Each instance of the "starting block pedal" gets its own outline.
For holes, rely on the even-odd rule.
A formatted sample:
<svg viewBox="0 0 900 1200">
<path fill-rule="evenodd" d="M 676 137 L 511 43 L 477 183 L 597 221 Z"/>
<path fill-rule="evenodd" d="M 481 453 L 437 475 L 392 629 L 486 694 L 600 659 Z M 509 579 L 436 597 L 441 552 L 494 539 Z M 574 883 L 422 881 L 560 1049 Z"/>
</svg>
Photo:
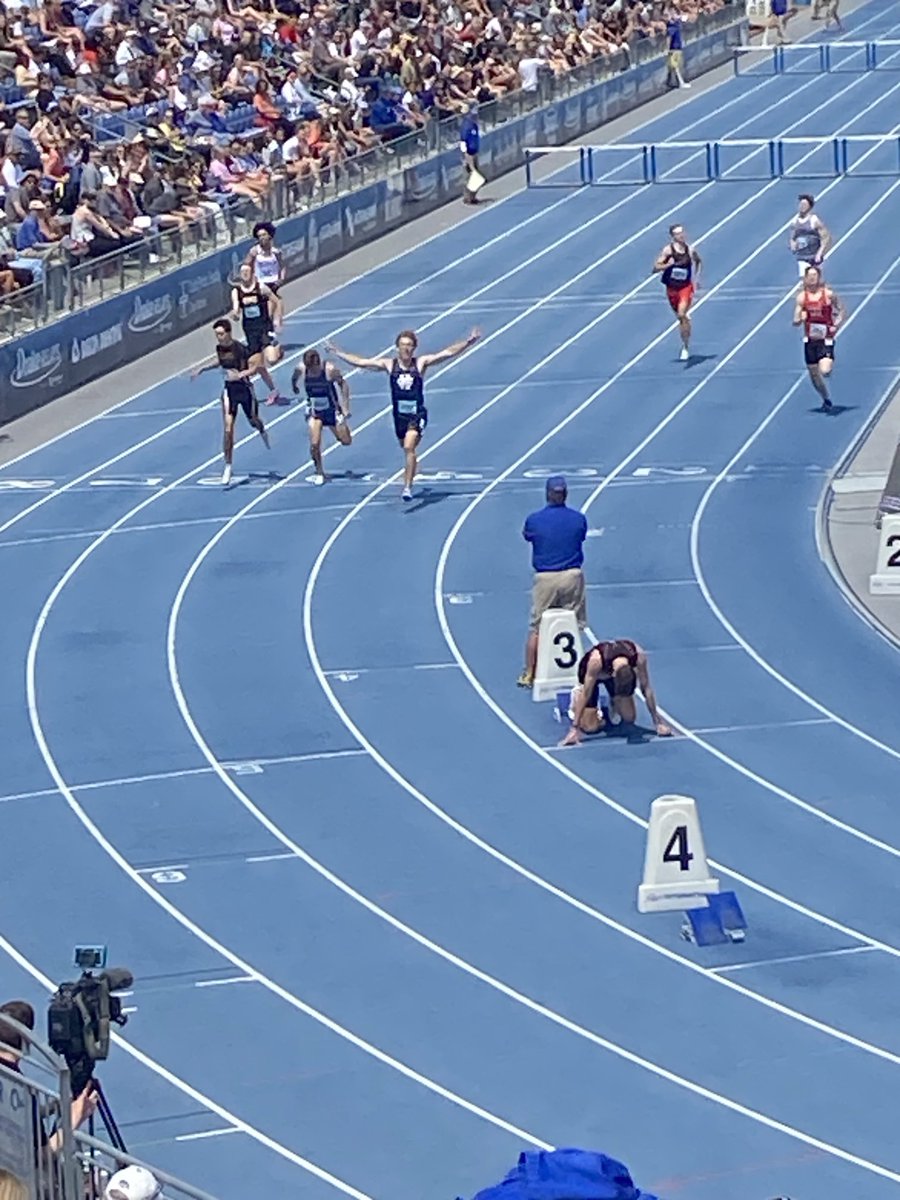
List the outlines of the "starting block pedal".
<svg viewBox="0 0 900 1200">
<path fill-rule="evenodd" d="M 686 910 L 681 931 L 683 939 L 699 946 L 743 942 L 746 936 L 747 922 L 734 892 L 721 892 L 707 897 L 707 904 L 702 907 Z"/>
</svg>

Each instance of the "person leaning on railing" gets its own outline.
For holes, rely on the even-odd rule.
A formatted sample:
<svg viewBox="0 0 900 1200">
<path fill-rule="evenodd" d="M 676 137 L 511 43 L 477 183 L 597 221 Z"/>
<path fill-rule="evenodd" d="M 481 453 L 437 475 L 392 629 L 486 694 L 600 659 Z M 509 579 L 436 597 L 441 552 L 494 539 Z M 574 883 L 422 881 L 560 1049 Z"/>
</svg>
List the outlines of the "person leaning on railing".
<svg viewBox="0 0 900 1200">
<path fill-rule="evenodd" d="M 34 1030 L 35 1018 L 34 1008 L 27 1002 L 22 1000 L 12 1000 L 0 1006 L 0 1066 L 21 1075 L 21 1060 L 27 1053 L 28 1047 L 22 1034 L 11 1025 L 3 1021 L 4 1014 L 16 1021 L 30 1031 Z M 83 1091 L 72 1100 L 70 1116 L 72 1130 L 78 1129 L 89 1120 L 96 1110 L 99 1100 L 90 1081 Z M 35 1112 L 35 1143 L 47 1147 L 54 1155 L 61 1150 L 63 1140 L 61 1130 L 57 1129 L 48 1135 L 40 1114 Z"/>
</svg>

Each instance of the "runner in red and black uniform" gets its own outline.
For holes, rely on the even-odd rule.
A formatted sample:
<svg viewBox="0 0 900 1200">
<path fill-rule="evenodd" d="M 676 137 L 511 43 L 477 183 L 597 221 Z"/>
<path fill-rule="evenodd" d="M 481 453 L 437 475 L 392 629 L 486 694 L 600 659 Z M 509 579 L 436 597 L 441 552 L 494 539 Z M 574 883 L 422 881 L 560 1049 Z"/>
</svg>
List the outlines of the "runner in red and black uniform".
<svg viewBox="0 0 900 1200">
<path fill-rule="evenodd" d="M 634 725 L 638 716 L 634 696 L 636 686 L 640 688 L 658 736 L 670 736 L 671 730 L 661 719 L 649 675 L 647 654 L 637 643 L 628 639 L 599 642 L 582 657 L 577 670 L 580 687 L 575 696 L 572 726 L 562 745 L 574 745 L 580 741 L 582 733 L 598 733 L 608 724 L 602 710 L 610 710 L 624 723 Z M 601 696 L 600 687 L 604 687 L 609 699 Z"/>
<path fill-rule="evenodd" d="M 663 284 L 666 288 L 669 302 L 679 321 L 682 344 L 680 359 L 685 362 L 691 356 L 689 348 L 692 326 L 688 313 L 692 303 L 702 264 L 699 254 L 688 245 L 683 226 L 676 224 L 669 227 L 670 242 L 663 250 L 654 264 L 654 272 L 661 274 Z"/>
<path fill-rule="evenodd" d="M 836 293 L 824 283 L 820 269 L 811 265 L 804 273 L 804 284 L 796 299 L 793 322 L 795 326 L 804 326 L 804 356 L 812 384 L 822 400 L 822 410 L 827 412 L 833 409 L 827 382 L 834 365 L 834 339 L 839 326 L 846 319 L 846 309 Z"/>
</svg>

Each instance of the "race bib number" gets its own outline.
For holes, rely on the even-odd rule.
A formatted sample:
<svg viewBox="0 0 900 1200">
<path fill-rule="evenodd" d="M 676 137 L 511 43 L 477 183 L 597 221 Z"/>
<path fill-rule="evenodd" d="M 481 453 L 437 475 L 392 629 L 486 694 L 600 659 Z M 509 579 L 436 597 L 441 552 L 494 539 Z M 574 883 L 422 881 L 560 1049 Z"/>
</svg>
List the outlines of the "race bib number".
<svg viewBox="0 0 900 1200">
<path fill-rule="evenodd" d="M 398 401 L 397 408 L 400 414 L 409 416 L 418 414 L 418 405 L 416 399 L 402 399 Z"/>
<path fill-rule="evenodd" d="M 828 327 L 825 323 L 811 322 L 809 326 L 809 337 L 816 340 L 822 340 L 826 338 L 828 333 Z"/>
<path fill-rule="evenodd" d="M 670 270 L 670 280 L 674 283 L 682 283 L 687 281 L 689 274 L 688 269 L 683 267 L 672 267 Z"/>
<path fill-rule="evenodd" d="M 312 410 L 316 412 L 326 412 L 331 406 L 331 402 L 329 398 L 325 397 L 314 397 L 311 402 Z"/>
<path fill-rule="evenodd" d="M 259 305 L 255 304 L 253 305 L 245 306 L 243 310 L 243 315 L 245 319 L 258 319 L 261 315 L 261 310 Z"/>
<path fill-rule="evenodd" d="M 805 234 L 798 234 L 795 239 L 796 247 L 798 251 L 803 251 L 807 249 L 811 240 L 809 236 Z"/>
</svg>

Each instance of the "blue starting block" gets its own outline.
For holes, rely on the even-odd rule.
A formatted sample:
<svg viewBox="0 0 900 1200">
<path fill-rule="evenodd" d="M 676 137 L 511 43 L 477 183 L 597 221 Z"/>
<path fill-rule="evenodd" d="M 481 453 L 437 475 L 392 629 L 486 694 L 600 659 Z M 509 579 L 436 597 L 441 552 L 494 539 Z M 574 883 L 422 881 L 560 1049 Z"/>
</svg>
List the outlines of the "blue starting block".
<svg viewBox="0 0 900 1200">
<path fill-rule="evenodd" d="M 735 893 L 731 891 L 709 894 L 705 906 L 687 910 L 681 932 L 684 939 L 700 946 L 744 942 L 746 934 L 747 923 Z"/>
</svg>

